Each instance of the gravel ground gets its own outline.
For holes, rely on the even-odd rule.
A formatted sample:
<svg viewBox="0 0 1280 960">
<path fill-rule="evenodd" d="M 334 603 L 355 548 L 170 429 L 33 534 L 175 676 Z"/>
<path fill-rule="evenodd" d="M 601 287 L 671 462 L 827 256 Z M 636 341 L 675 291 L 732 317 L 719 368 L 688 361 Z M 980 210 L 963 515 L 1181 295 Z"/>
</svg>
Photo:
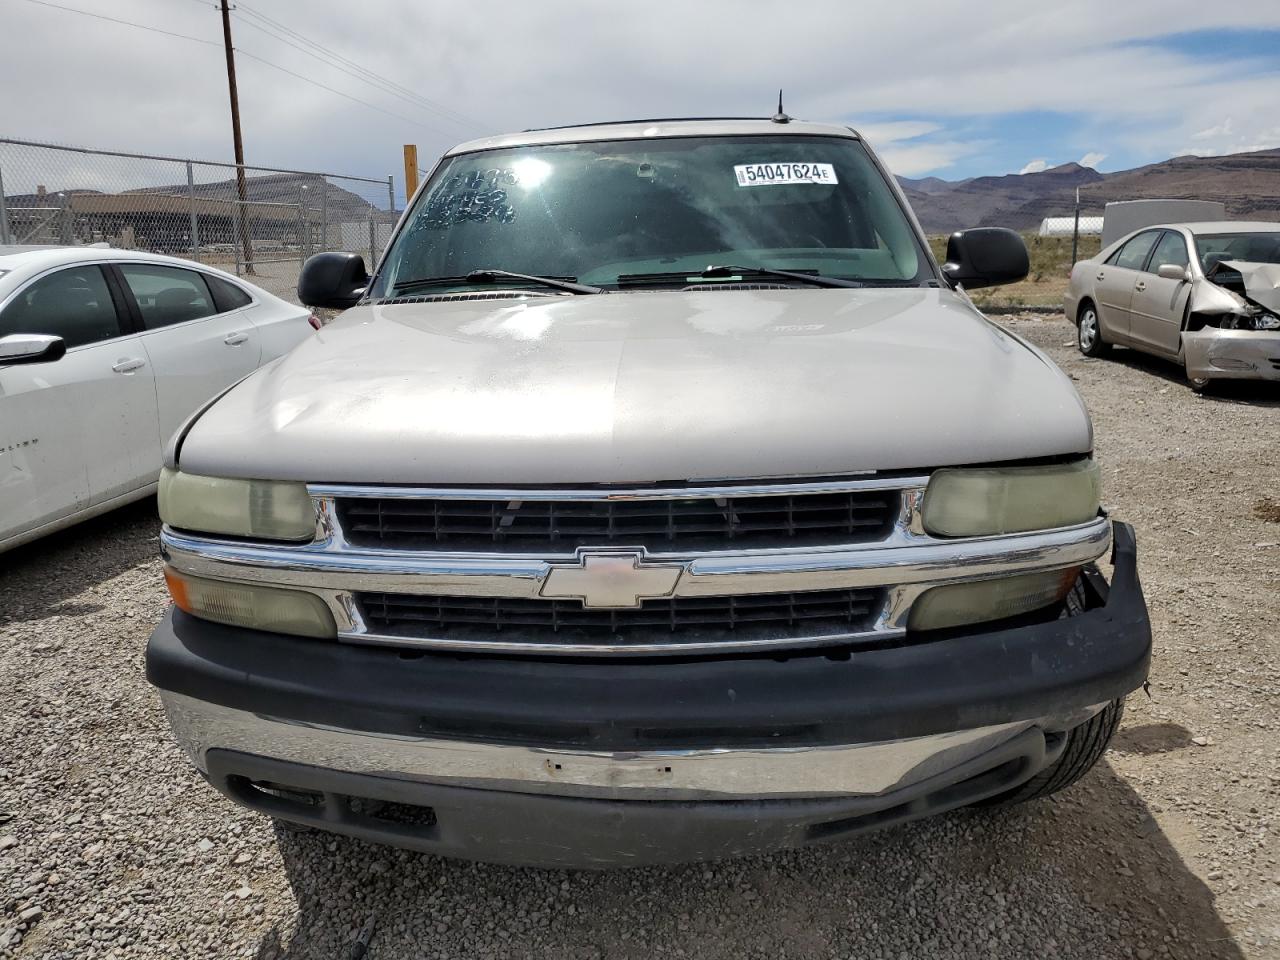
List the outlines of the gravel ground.
<svg viewBox="0 0 1280 960">
<path fill-rule="evenodd" d="M 1189 393 L 1173 367 L 1122 351 L 1110 362 L 1077 357 L 1063 321 L 1013 317 L 1005 322 L 1049 351 L 1076 380 L 1094 415 L 1108 502 L 1139 531 L 1141 565 L 1157 637 L 1150 695 L 1134 694 L 1112 752 L 1085 780 L 1056 798 L 1008 811 L 964 811 L 827 848 L 707 866 L 601 874 L 525 871 L 451 862 L 317 834 L 276 833 L 266 820 L 233 807 L 201 782 L 168 737 L 157 699 L 143 680 L 143 645 L 164 606 L 152 503 L 129 508 L 0 558 L 0 957 L 333 958 L 367 957 L 744 958 L 819 957 L 1280 958 L 1280 704 L 1280 392 L 1243 387 L 1206 400 Z"/>
</svg>

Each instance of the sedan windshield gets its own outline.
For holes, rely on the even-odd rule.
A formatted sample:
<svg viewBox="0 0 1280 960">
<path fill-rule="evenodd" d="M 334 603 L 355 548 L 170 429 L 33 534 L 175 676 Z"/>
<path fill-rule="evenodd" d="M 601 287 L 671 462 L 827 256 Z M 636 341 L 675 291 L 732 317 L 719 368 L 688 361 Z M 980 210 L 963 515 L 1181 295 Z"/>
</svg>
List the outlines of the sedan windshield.
<svg viewBox="0 0 1280 960">
<path fill-rule="evenodd" d="M 1196 235 L 1195 243 L 1203 268 L 1207 274 L 1217 263 L 1226 260 L 1236 260 L 1246 262 L 1280 264 L 1280 232 L 1243 232 L 1228 234 Z"/>
<path fill-rule="evenodd" d="M 901 205 L 861 142 L 851 138 L 800 136 L 741 136 L 585 142 L 484 151 L 446 158 L 419 197 L 371 289 L 372 297 L 386 297 L 420 287 L 469 289 L 493 285 L 499 277 L 479 283 L 467 277 L 475 272 L 506 271 L 609 289 L 680 286 L 748 279 L 760 283 L 762 268 L 878 285 L 916 285 L 933 279 L 925 255 Z M 816 287 L 799 279 L 773 276 L 771 282 Z M 702 275 L 709 266 L 733 264 L 738 272 L 721 269 Z M 509 286 L 531 286 L 507 277 Z"/>
</svg>

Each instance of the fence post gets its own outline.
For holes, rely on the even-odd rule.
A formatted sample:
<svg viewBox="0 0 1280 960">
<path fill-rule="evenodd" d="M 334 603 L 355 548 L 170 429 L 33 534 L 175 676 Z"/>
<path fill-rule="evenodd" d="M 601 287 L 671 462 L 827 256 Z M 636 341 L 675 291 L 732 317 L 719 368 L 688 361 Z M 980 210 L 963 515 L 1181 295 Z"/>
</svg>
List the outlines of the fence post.
<svg viewBox="0 0 1280 960">
<path fill-rule="evenodd" d="M 307 209 L 306 208 L 306 196 L 307 186 L 300 183 L 298 191 L 298 224 L 297 229 L 300 258 L 304 261 L 310 254 L 310 234 Z"/>
<path fill-rule="evenodd" d="M 9 244 L 13 242 L 10 229 L 2 175 L 0 175 L 0 244 Z"/>
<path fill-rule="evenodd" d="M 388 212 L 394 216 L 396 208 L 394 190 L 394 180 L 392 175 L 388 175 L 387 181 L 389 196 L 389 205 Z"/>
<path fill-rule="evenodd" d="M 322 238 L 321 245 L 322 252 L 330 249 L 328 231 L 329 227 L 328 214 L 328 181 L 322 178 L 321 179 L 322 192 L 321 203 Z"/>
<path fill-rule="evenodd" d="M 1079 188 L 1077 187 L 1075 193 L 1075 203 L 1071 260 L 1073 268 L 1077 260 L 1079 231 L 1080 211 L 1080 207 Z"/>
<path fill-rule="evenodd" d="M 377 258 L 375 248 L 375 232 L 374 209 L 371 204 L 368 221 L 369 239 L 369 249 L 370 257 L 369 268 L 372 269 L 376 262 Z"/>
<path fill-rule="evenodd" d="M 65 245 L 71 245 L 72 241 L 71 218 L 71 211 L 65 191 L 58 194 L 60 207 L 59 220 L 59 242 Z"/>
<path fill-rule="evenodd" d="M 240 245 L 235 242 L 235 236 L 236 226 L 233 225 L 232 230 L 233 243 L 232 243 L 235 253 L 235 271 L 237 277 L 242 276 L 242 249 Z M 235 200 L 231 201 L 234 224 L 241 224 L 243 223 L 239 213 L 239 205 Z"/>
<path fill-rule="evenodd" d="M 186 169 L 189 203 L 190 241 L 192 260 L 199 260 L 199 242 L 197 204 L 194 188 L 193 165 L 189 159 L 185 164 Z"/>
</svg>

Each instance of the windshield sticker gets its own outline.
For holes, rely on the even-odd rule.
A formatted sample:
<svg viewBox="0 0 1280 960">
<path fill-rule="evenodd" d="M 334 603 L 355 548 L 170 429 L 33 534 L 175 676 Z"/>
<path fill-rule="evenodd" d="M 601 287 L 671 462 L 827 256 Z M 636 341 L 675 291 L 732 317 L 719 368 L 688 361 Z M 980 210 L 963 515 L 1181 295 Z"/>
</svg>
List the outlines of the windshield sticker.
<svg viewBox="0 0 1280 960">
<path fill-rule="evenodd" d="M 736 164 L 734 171 L 738 185 L 744 187 L 766 185 L 797 184 L 818 184 L 829 185 L 839 183 L 833 165 L 828 163 L 789 163 Z"/>
</svg>

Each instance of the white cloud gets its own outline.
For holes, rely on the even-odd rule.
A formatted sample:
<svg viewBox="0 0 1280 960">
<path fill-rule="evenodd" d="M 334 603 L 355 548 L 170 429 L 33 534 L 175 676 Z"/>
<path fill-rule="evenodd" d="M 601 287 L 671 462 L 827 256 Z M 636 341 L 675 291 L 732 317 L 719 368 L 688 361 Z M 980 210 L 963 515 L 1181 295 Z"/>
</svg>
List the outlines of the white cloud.
<svg viewBox="0 0 1280 960">
<path fill-rule="evenodd" d="M 1192 134 L 1191 140 L 1205 140 L 1221 138 L 1232 134 L 1232 120 L 1229 116 L 1221 123 L 1211 127 L 1203 129 Z"/>
<path fill-rule="evenodd" d="M 959 159 L 977 152 L 983 147 L 982 141 L 968 142 L 954 142 L 890 143 L 876 151 L 893 174 L 908 177 L 916 177 L 927 173 L 941 171 L 955 163 Z"/>
<path fill-rule="evenodd" d="M 1089 151 L 1078 162 L 1081 166 L 1095 168 L 1107 158 L 1108 154 L 1094 151 Z"/>
<path fill-rule="evenodd" d="M 1238 128 L 1230 116 L 1220 123 L 1189 135 L 1191 143 L 1175 152 L 1180 155 L 1212 156 L 1233 153 L 1280 148 L 1280 126 L 1260 127 L 1252 123 L 1244 128 Z"/>
<path fill-rule="evenodd" d="M 1019 172 L 1019 174 L 1037 173 L 1048 169 L 1048 162 L 1044 159 L 1036 159 L 1027 163 Z"/>
<path fill-rule="evenodd" d="M 876 145 L 885 145 L 889 143 L 913 139 L 942 130 L 941 124 L 928 121 L 899 121 L 859 123 L 855 120 L 852 124 L 860 134 Z"/>
<path fill-rule="evenodd" d="M 926 121 L 897 121 L 860 123 L 855 120 L 851 125 L 869 142 L 892 172 L 901 176 L 912 177 L 931 172 L 940 171 L 954 164 L 958 159 L 976 152 L 983 147 L 983 142 L 939 141 L 919 139 L 944 129 L 940 123 Z"/>
<path fill-rule="evenodd" d="M 434 4 L 368 0 L 356 5 L 271 0 L 270 17 L 478 124 L 469 128 L 376 89 L 251 27 L 243 12 L 233 18 L 246 148 L 249 162 L 399 177 L 402 143 L 417 142 L 424 168 L 448 145 L 479 133 L 611 118 L 720 114 L 770 115 L 779 85 L 786 88 L 786 109 L 796 116 L 845 120 L 874 110 L 877 118 L 937 116 L 942 88 L 949 113 L 940 124 L 926 120 L 872 122 L 865 131 L 899 173 L 939 170 L 976 149 L 964 122 L 1033 110 L 1075 116 L 1091 149 L 1164 156 L 1187 143 L 1213 153 L 1274 141 L 1276 75 L 1253 63 L 1161 48 L 1148 5 L 1085 0 L 1069 5 L 1038 5 L 1019 0 L 990 0 L 983 12 L 1002 29 L 973 32 L 968 8 L 938 0 L 879 8 L 870 30 L 861 6 L 841 0 L 809 0 L 804 18 L 745 17 L 727 0 L 606 5 L 570 0 L 493 0 L 483 17 L 441 18 Z M 3 20 L 9 43 L 0 62 L 0 89 L 23 93 L 5 98 L 4 135 L 129 150 L 227 159 L 232 151 L 220 28 L 216 11 L 208 4 L 115 0 L 110 15 L 209 41 L 203 45 L 26 3 L 5 4 Z M 1168 0 L 1160 19 L 1166 33 L 1221 27 L 1221 11 L 1198 0 Z M 1280 28 L 1280 5 L 1273 0 L 1238 0 L 1232 16 L 1258 30 Z M 408 119 L 401 120 L 351 102 L 256 62 L 251 53 Z M 1230 129 L 1220 129 L 1224 103 L 1234 119 Z M 1107 43 L 1098 42 L 1096 23 L 1107 23 Z M 50 69 L 49 50 L 56 47 L 58 68 Z"/>
</svg>

